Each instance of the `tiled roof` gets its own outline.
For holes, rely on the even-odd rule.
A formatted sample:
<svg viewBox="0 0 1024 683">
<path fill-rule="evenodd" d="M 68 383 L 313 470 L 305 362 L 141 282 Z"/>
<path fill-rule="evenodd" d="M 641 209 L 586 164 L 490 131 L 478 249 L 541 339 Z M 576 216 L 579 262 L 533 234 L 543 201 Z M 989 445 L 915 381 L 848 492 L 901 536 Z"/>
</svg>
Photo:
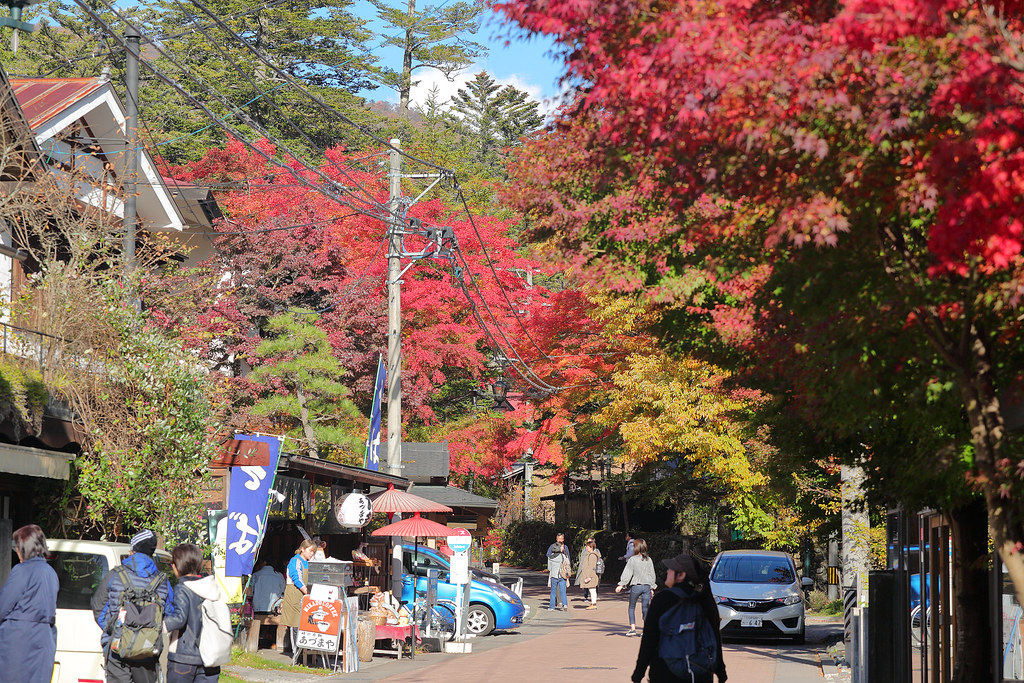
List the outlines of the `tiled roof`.
<svg viewBox="0 0 1024 683">
<path fill-rule="evenodd" d="M 89 95 L 108 82 L 97 78 L 58 79 L 15 79 L 9 81 L 31 127 L 35 128 Z"/>
<path fill-rule="evenodd" d="M 450 454 L 447 442 L 438 443 L 424 442 L 403 442 L 401 447 L 402 459 L 402 476 L 412 480 L 436 478 L 448 478 L 450 470 Z"/>
<path fill-rule="evenodd" d="M 453 507 L 469 507 L 494 509 L 498 506 L 496 501 L 453 486 L 423 485 L 414 485 L 410 490 L 410 492 L 432 501 Z"/>
</svg>

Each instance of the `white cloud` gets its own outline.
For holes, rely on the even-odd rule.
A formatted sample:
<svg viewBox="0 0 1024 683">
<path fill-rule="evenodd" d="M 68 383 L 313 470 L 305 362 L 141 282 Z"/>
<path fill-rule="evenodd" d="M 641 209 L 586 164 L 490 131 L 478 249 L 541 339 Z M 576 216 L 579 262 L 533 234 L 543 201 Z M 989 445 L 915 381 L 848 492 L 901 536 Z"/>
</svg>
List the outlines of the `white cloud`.
<svg viewBox="0 0 1024 683">
<path fill-rule="evenodd" d="M 480 72 L 486 70 L 486 65 L 477 62 L 454 76 L 454 80 L 450 81 L 437 69 L 422 69 L 413 79 L 420 81 L 411 88 L 410 98 L 412 107 L 420 106 L 426 101 L 432 88 L 437 87 L 440 101 L 446 104 Z M 540 102 L 540 114 L 547 116 L 554 112 L 558 105 L 556 101 L 542 99 L 543 89 L 539 85 L 529 82 L 528 78 L 518 74 L 513 74 L 503 77 L 499 77 L 489 70 L 488 72 L 500 86 L 510 85 L 528 94 L 531 98 Z"/>
</svg>

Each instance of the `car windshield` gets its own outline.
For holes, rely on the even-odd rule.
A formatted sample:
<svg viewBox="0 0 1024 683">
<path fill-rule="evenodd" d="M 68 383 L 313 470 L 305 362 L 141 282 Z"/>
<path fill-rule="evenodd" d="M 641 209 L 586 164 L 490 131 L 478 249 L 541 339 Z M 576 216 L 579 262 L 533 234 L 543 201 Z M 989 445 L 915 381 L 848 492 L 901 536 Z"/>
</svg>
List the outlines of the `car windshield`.
<svg viewBox="0 0 1024 683">
<path fill-rule="evenodd" d="M 718 562 L 711 578 L 715 582 L 752 583 L 762 584 L 767 583 L 790 584 L 794 582 L 794 574 L 789 564 L 785 559 L 767 556 L 725 555 Z"/>
</svg>

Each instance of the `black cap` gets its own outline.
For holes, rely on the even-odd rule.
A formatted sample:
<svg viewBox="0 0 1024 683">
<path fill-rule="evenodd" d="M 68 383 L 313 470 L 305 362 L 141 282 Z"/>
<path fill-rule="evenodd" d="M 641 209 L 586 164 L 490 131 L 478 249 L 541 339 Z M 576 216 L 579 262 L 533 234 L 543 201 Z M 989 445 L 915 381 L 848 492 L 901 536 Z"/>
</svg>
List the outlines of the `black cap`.
<svg viewBox="0 0 1024 683">
<path fill-rule="evenodd" d="M 663 560 L 663 564 L 668 568 L 678 573 L 683 573 L 692 580 L 699 580 L 699 574 L 695 563 L 692 557 L 688 554 L 683 553 L 669 559 Z"/>
</svg>

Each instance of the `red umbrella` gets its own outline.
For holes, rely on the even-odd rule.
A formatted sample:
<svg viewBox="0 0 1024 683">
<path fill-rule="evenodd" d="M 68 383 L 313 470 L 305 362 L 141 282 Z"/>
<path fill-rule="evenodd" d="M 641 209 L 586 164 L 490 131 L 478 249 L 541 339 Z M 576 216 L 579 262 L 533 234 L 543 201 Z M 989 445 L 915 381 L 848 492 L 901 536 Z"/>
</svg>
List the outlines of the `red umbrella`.
<svg viewBox="0 0 1024 683">
<path fill-rule="evenodd" d="M 406 518 L 373 531 L 371 535 L 384 536 L 396 536 L 415 537 L 413 560 L 415 565 L 418 554 L 418 537 L 446 537 L 452 534 L 452 529 L 446 526 L 428 519 L 421 518 L 419 511 L 415 511 L 412 518 Z M 414 566 L 413 579 L 413 624 L 417 623 L 415 602 L 416 588 L 416 571 Z M 393 595 L 396 589 L 392 588 Z"/>
<path fill-rule="evenodd" d="M 389 484 L 387 490 L 369 496 L 374 512 L 391 513 L 436 512 L 451 513 L 452 509 L 447 506 L 401 490 L 395 489 L 393 484 Z"/>
<path fill-rule="evenodd" d="M 382 536 L 428 537 L 446 537 L 452 534 L 452 529 L 442 524 L 420 517 L 418 510 L 413 517 L 403 519 L 399 521 L 382 527 L 373 531 L 371 535 Z"/>
</svg>

